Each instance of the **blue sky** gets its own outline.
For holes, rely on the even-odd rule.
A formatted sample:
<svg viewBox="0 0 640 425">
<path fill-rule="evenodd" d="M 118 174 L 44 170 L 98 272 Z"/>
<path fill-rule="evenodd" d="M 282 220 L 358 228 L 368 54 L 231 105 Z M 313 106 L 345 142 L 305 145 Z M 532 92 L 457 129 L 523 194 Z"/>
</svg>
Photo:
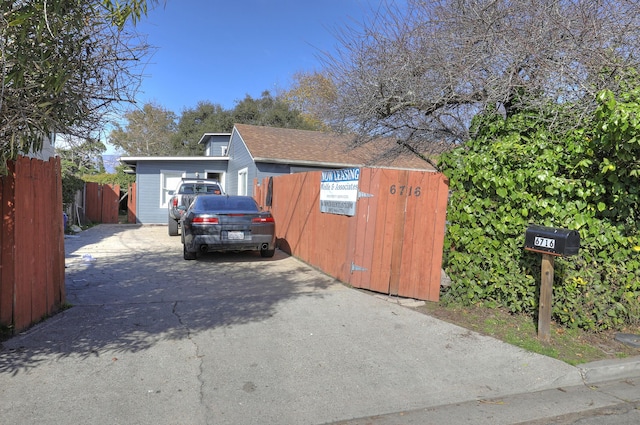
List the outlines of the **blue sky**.
<svg viewBox="0 0 640 425">
<path fill-rule="evenodd" d="M 294 73 L 301 70 L 312 71 L 319 68 L 318 52 L 333 49 L 337 44 L 335 29 L 360 22 L 372 9 L 380 6 L 381 0 L 167 0 L 163 7 L 162 3 L 137 25 L 138 32 L 147 35 L 147 41 L 157 49 L 144 71 L 144 77 L 137 100 L 140 106 L 147 102 L 153 102 L 180 115 L 185 108 L 194 108 L 200 100 L 214 102 L 229 110 L 247 94 L 257 99 L 265 89 L 275 94 L 277 88 L 287 88 Z"/>
</svg>

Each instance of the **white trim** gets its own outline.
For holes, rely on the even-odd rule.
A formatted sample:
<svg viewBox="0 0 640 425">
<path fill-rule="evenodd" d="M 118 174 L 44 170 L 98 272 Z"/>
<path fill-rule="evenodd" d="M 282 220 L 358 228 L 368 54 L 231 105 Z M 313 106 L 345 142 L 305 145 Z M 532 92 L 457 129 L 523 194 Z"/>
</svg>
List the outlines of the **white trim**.
<svg viewBox="0 0 640 425">
<path fill-rule="evenodd" d="M 198 142 L 198 144 L 202 144 L 203 143 L 205 138 L 207 137 L 216 136 L 231 136 L 231 133 L 223 132 L 219 132 L 221 133 L 204 133 L 203 135 Z"/>
<path fill-rule="evenodd" d="M 213 157 L 203 156 L 189 156 L 185 157 L 120 157 L 119 161 L 123 162 L 146 161 L 212 161 L 229 160 L 229 157 L 219 157 L 211 156 Z"/>
<path fill-rule="evenodd" d="M 182 176 L 185 171 L 167 170 L 160 170 L 160 189 L 159 200 L 160 208 L 167 208 L 169 196 L 168 192 L 176 189 L 178 185 L 182 178 Z"/>
<path fill-rule="evenodd" d="M 209 173 L 214 174 L 218 174 L 221 176 L 218 180 L 219 183 L 224 193 L 226 193 L 226 171 L 215 170 L 205 169 L 204 171 L 204 175 L 203 177 L 208 175 Z"/>
<path fill-rule="evenodd" d="M 248 192 L 248 169 L 246 166 L 245 168 L 238 170 L 238 178 L 237 195 L 239 195 L 246 196 Z"/>
</svg>

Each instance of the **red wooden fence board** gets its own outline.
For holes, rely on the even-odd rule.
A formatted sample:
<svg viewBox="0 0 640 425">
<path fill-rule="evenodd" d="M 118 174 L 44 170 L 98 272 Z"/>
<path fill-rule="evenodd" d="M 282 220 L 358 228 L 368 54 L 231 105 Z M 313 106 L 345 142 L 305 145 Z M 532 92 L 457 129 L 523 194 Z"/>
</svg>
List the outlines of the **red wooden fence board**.
<svg viewBox="0 0 640 425">
<path fill-rule="evenodd" d="M 372 267 L 374 266 L 371 261 L 366 261 L 371 258 L 365 250 L 372 248 L 374 241 L 374 233 L 369 231 L 372 227 L 367 227 L 366 223 L 370 221 L 375 221 L 377 209 L 375 205 L 378 198 L 374 197 L 363 197 L 358 202 L 355 218 L 353 226 L 353 235 L 350 239 L 354 241 L 348 245 L 352 256 L 348 261 L 350 269 L 350 276 L 347 282 L 356 287 L 366 289 L 370 289 L 370 277 L 373 272 Z M 371 194 L 372 190 L 370 170 L 361 170 L 359 190 L 364 193 Z M 360 271 L 352 271 L 356 266 Z"/>
<path fill-rule="evenodd" d="M 85 218 L 90 221 L 95 222 L 101 222 L 101 204 L 102 206 L 101 188 L 99 184 L 95 183 L 85 183 Z"/>
<path fill-rule="evenodd" d="M 43 252 L 46 258 L 46 266 L 49 273 L 45 273 L 46 282 L 45 287 L 46 298 L 45 299 L 46 313 L 51 314 L 52 307 L 56 302 L 55 291 L 57 276 L 57 271 L 55 267 L 56 253 L 58 246 L 57 241 L 53 236 L 51 232 L 45 232 L 43 228 L 46 242 L 46 247 Z M 54 171 L 54 167 L 43 167 L 43 181 L 54 181 L 58 176 Z M 43 209 L 48 205 L 55 205 L 57 199 L 57 195 L 56 191 L 51 191 L 47 197 L 43 197 L 44 201 Z M 49 222 L 54 232 L 61 232 L 59 225 L 63 219 L 60 215 L 56 221 L 56 217 L 49 217 Z"/>
<path fill-rule="evenodd" d="M 376 283 L 371 289 L 380 292 L 389 293 L 392 269 L 391 268 L 391 261 L 393 249 L 394 226 L 388 225 L 394 221 L 395 203 L 396 199 L 391 195 L 391 185 L 389 182 L 390 178 L 388 170 L 376 170 L 376 185 L 379 191 L 373 192 L 374 198 L 378 198 L 376 207 L 377 213 L 376 219 L 370 226 L 375 238 L 369 243 L 373 246 L 378 245 L 377 249 L 373 254 L 372 260 L 375 267 L 372 280 Z M 390 181 L 395 181 L 392 177 Z"/>
<path fill-rule="evenodd" d="M 54 231 L 54 239 L 57 234 L 57 240 L 51 244 L 58 247 L 55 253 L 53 274 L 56 278 L 53 283 L 55 294 L 54 303 L 51 305 L 50 312 L 53 312 L 63 305 L 66 299 L 65 276 L 65 258 L 64 235 L 64 222 L 59 220 L 59 231 Z M 61 172 L 61 165 L 60 158 L 56 157 L 53 168 L 53 172 L 55 176 L 55 182 L 61 182 L 55 186 L 57 190 L 56 192 L 54 206 L 54 217 L 55 215 L 55 206 L 62 206 L 63 202 L 62 188 L 61 183 L 62 179 Z"/>
<path fill-rule="evenodd" d="M 31 323 L 31 296 L 32 282 L 35 278 L 32 260 L 34 256 L 31 250 L 32 242 L 33 210 L 32 199 L 31 170 L 29 158 L 19 158 L 16 162 L 15 207 L 16 211 L 15 226 L 15 256 L 16 272 L 15 277 L 14 326 L 18 329 L 24 328 Z M 23 255 L 28 251 L 29 255 Z"/>
<path fill-rule="evenodd" d="M 433 245 L 427 242 L 433 240 L 432 223 L 436 216 L 432 211 L 434 198 L 432 195 L 433 179 L 424 179 L 425 175 L 416 173 L 407 180 L 408 193 L 406 214 L 405 218 L 407 225 L 405 229 L 405 249 L 402 266 L 402 276 L 399 291 L 413 298 L 424 298 L 428 297 L 430 285 L 433 277 L 429 265 L 422 264 L 421 257 L 433 258 Z M 438 285 L 440 278 L 440 268 L 438 267 L 436 276 Z M 419 196 L 417 196 L 416 188 L 420 188 Z"/>
<path fill-rule="evenodd" d="M 15 241 L 15 210 L 14 206 L 15 202 L 14 198 L 15 178 L 15 162 L 8 162 L 8 175 L 1 178 L 2 186 L 2 231 L 0 256 L 0 274 L 0 324 L 5 325 L 11 325 L 13 322 L 13 312 L 15 289 L 15 265 L 14 261 Z"/>
<path fill-rule="evenodd" d="M 127 205 L 128 207 L 128 223 L 133 224 L 137 223 L 136 194 L 136 183 L 131 183 L 128 189 Z"/>
<path fill-rule="evenodd" d="M 117 224 L 118 222 L 119 209 L 120 187 L 119 185 L 103 185 L 103 191 L 102 218 L 101 223 L 110 223 Z"/>
<path fill-rule="evenodd" d="M 48 216 L 46 209 L 48 197 L 44 194 L 38 193 L 38 188 L 42 187 L 44 183 L 43 166 L 43 161 L 31 160 L 32 173 L 31 186 L 32 199 L 34 207 L 33 221 L 29 237 L 32 243 L 31 250 L 23 253 L 30 256 L 34 272 L 34 277 L 32 281 L 32 295 L 31 299 L 32 313 L 30 323 L 38 321 L 45 315 L 48 309 L 46 302 L 47 292 L 46 288 L 47 280 L 47 272 L 49 272 L 46 253 L 51 247 L 45 237 L 45 226 L 51 227 L 53 224 L 53 217 Z"/>
<path fill-rule="evenodd" d="M 384 170 L 381 177 L 383 178 L 381 183 L 385 189 L 383 192 L 386 197 L 384 212 L 384 220 L 378 224 L 383 231 L 384 235 L 384 239 L 376 241 L 384 247 L 384 251 L 383 262 L 388 269 L 389 273 L 388 280 L 388 293 L 394 295 L 398 295 L 398 288 L 400 277 L 400 263 L 402 251 L 402 235 L 404 227 L 403 217 L 403 213 L 405 206 L 404 199 L 399 195 L 400 177 L 397 170 Z"/>
</svg>

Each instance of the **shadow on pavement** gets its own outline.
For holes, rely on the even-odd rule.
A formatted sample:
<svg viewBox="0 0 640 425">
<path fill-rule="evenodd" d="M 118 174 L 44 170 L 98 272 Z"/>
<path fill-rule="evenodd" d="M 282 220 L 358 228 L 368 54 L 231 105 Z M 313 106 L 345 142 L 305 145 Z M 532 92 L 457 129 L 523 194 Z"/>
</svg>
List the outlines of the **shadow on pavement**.
<svg viewBox="0 0 640 425">
<path fill-rule="evenodd" d="M 251 322 L 259 322 L 274 315 L 278 304 L 296 297 L 317 297 L 313 290 L 326 288 L 336 283 L 333 278 L 315 273 L 280 251 L 272 258 L 264 259 L 257 253 L 211 253 L 200 255 L 197 261 L 183 261 L 179 238 L 169 238 L 164 227 L 150 228 L 122 225 L 102 225 L 87 231 L 73 239 L 67 239 L 66 294 L 70 308 L 3 343 L 0 347 L 0 373 L 16 374 L 34 367 L 44 361 L 72 356 L 88 357 L 99 356 L 106 350 L 110 353 L 135 352 L 147 349 L 160 341 L 182 340 L 196 333 L 222 327 L 230 327 Z"/>
</svg>

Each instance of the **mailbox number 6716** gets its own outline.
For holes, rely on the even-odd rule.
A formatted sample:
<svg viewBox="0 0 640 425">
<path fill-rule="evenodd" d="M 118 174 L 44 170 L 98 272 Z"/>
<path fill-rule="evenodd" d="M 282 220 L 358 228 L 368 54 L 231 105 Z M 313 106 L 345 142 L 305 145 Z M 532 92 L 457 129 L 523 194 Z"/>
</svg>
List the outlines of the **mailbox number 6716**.
<svg viewBox="0 0 640 425">
<path fill-rule="evenodd" d="M 538 237 L 535 237 L 534 241 L 534 245 L 537 246 L 552 249 L 556 248 L 555 247 L 555 241 L 554 239 Z"/>
<path fill-rule="evenodd" d="M 411 186 L 400 185 L 400 186 L 394 184 L 390 186 L 390 194 L 395 195 L 397 194 L 401 196 L 412 196 L 419 197 L 421 194 L 421 189 L 419 186 L 415 188 Z"/>
</svg>

